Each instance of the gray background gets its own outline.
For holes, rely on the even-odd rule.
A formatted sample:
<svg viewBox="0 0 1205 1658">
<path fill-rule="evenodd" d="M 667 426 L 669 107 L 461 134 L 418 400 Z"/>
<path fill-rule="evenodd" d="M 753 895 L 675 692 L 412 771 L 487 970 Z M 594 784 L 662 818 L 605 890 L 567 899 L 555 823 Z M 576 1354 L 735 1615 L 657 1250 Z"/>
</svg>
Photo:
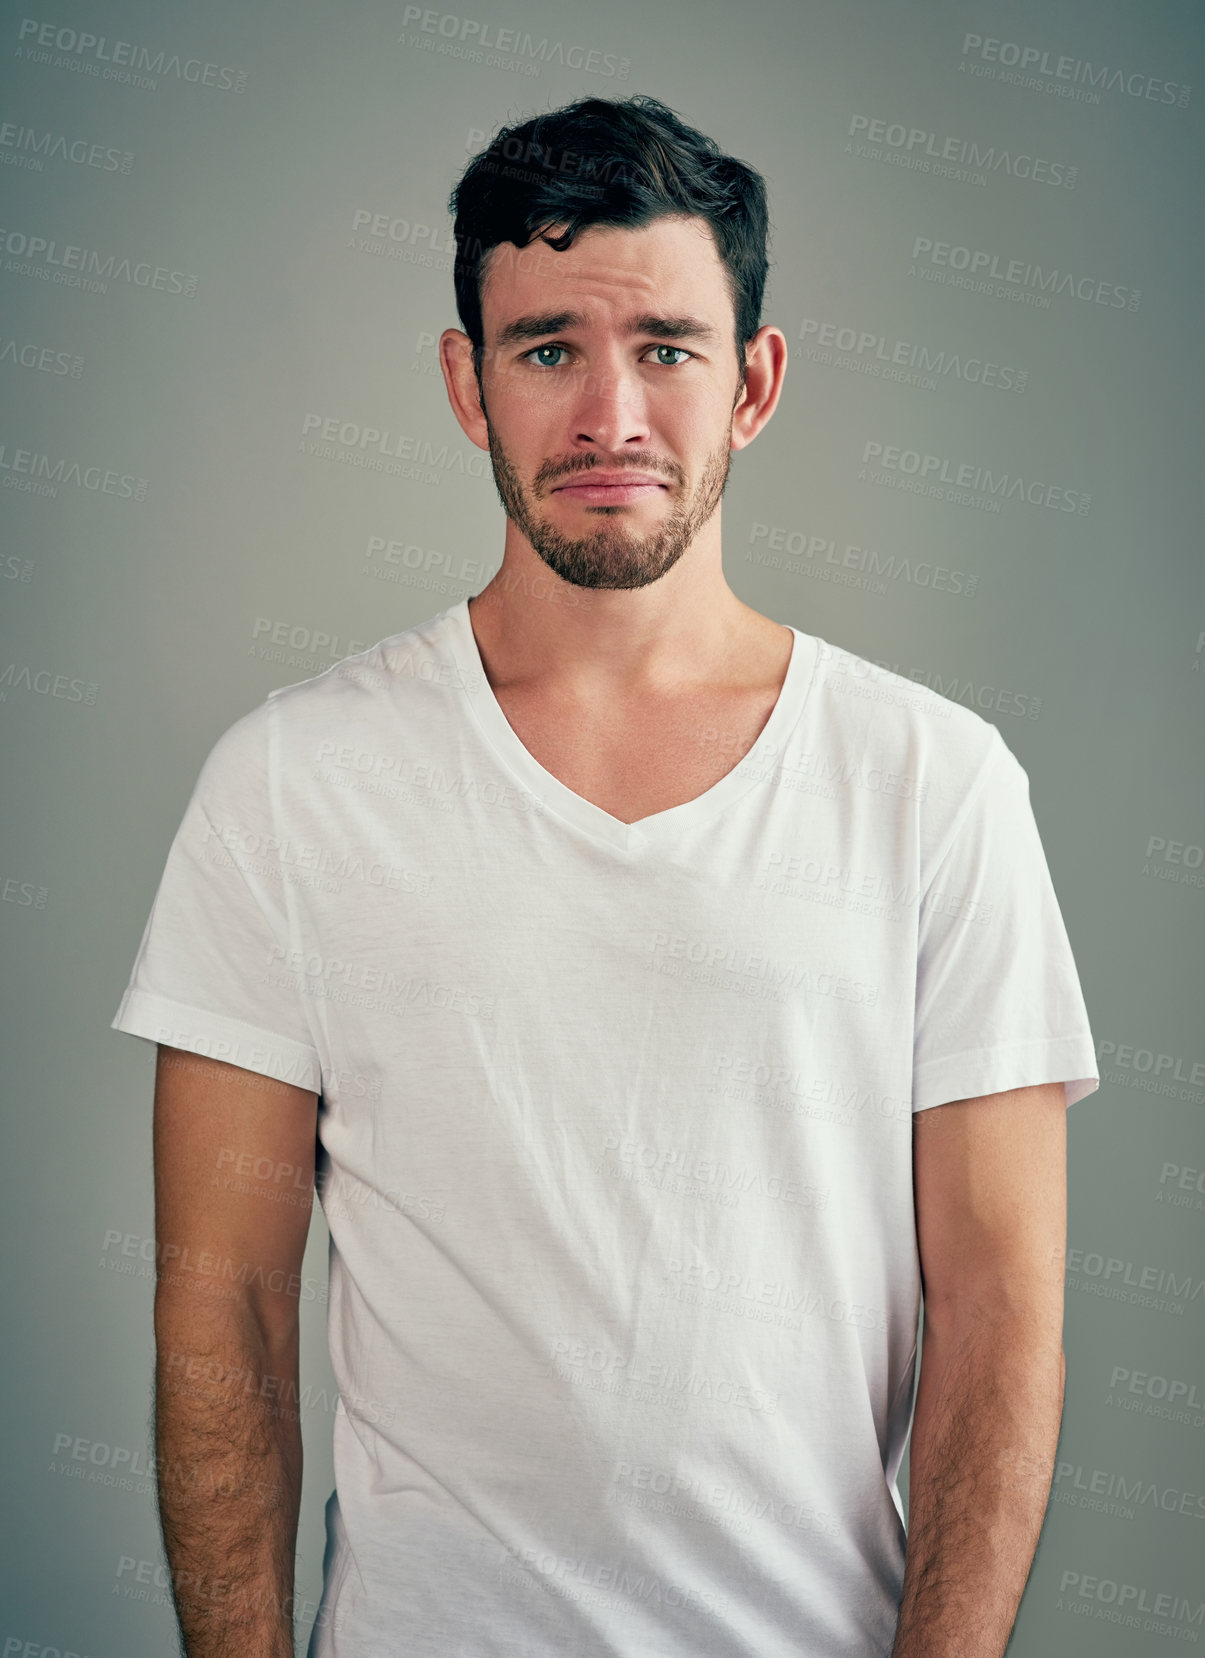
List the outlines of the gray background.
<svg viewBox="0 0 1205 1658">
<path fill-rule="evenodd" d="M 580 96 L 651 92 L 767 176 L 775 234 L 765 317 L 786 331 L 791 361 L 777 417 L 735 462 L 723 510 L 727 580 L 753 607 L 927 683 L 993 719 L 1024 766 L 1101 1056 L 1102 1089 L 1071 1110 L 1067 1400 L 1052 1503 L 1010 1650 L 1135 1656 L 1201 1638 L 1205 1418 L 1205 1041 L 1200 1016 L 1205 824 L 1200 740 L 1205 654 L 1199 454 L 1203 13 L 1189 4 L 899 5 L 888 0 L 586 5 L 527 0 L 454 12 L 386 4 L 192 7 L 124 1 L 0 24 L 2 498 L 0 716 L 10 788 L 0 866 L 7 1085 L 4 1479 L 9 1520 L 0 1651 L 135 1658 L 172 1649 L 147 1455 L 151 1349 L 151 1046 L 110 1031 L 169 844 L 204 756 L 220 732 L 268 694 L 480 590 L 500 560 L 503 521 L 486 461 L 454 424 L 433 344 L 454 317 L 448 189 L 497 126 Z M 319 1290 L 303 1307 L 306 1472 L 297 1569 L 302 1632 L 318 1598 L 333 1400 Z M 1067 513 L 1015 497 L 956 503 L 907 490 L 924 455 L 1074 492 L 1088 508 Z M 1121 307 L 1013 281 L 979 293 L 913 252 L 918 239 L 1057 271 Z M 950 140 L 995 153 L 964 178 L 900 164 Z M 932 385 L 866 373 L 901 341 L 928 350 Z M 864 153 L 876 120 L 927 135 L 913 142 Z M 325 1283 L 326 1232 L 317 1207 L 304 1271 Z M 816 357 L 828 328 L 883 341 Z M 499 62 L 474 40 L 508 27 L 519 35 Z M 327 454 L 306 446 L 326 419 L 349 425 Z M 417 457 L 416 469 L 361 464 L 384 447 Z M 863 466 L 868 444 L 902 451 L 895 468 Z M 1050 182 L 1020 177 L 1017 157 L 1040 158 Z M 983 361 L 1015 389 L 974 382 Z M 1049 54 L 1022 82 L 1014 58 Z"/>
</svg>

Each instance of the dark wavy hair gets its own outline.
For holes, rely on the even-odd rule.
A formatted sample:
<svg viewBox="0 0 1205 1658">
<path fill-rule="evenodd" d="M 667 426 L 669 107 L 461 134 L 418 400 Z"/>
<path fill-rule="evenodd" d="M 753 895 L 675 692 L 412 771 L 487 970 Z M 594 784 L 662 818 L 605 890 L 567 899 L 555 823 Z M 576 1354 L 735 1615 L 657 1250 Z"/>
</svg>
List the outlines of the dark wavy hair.
<svg viewBox="0 0 1205 1658">
<path fill-rule="evenodd" d="M 471 342 L 479 386 L 484 347 L 480 281 L 488 255 L 503 242 L 524 248 L 553 226 L 566 226 L 560 238 L 546 237 L 547 245 L 558 252 L 569 248 L 578 232 L 591 225 L 638 228 L 657 218 L 684 213 L 701 217 L 710 225 L 724 266 L 735 315 L 735 341 L 741 388 L 745 377 L 745 347 L 759 329 L 768 265 L 769 222 L 765 181 L 751 166 L 722 152 L 714 141 L 685 123 L 657 98 L 639 94 L 613 101 L 588 96 L 512 127 L 500 127 L 487 148 L 472 160 L 448 198 L 456 245 L 454 284 L 459 317 Z"/>
</svg>

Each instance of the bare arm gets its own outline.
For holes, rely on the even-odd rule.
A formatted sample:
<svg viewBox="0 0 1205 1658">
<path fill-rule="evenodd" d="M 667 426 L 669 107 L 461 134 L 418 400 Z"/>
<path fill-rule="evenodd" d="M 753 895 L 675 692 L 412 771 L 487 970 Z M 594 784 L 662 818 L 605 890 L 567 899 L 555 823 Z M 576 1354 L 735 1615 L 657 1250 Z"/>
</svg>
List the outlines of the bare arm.
<svg viewBox="0 0 1205 1658">
<path fill-rule="evenodd" d="M 891 1658 L 1002 1658 L 1029 1573 L 1049 1495 L 1063 1401 L 1064 1363 L 1061 1340 L 1066 1219 L 1066 1090 L 1057 1082 L 951 1103 L 919 1112 L 914 1121 L 914 1180 L 925 1305 L 921 1368 L 911 1440 L 909 1528 L 901 1610 Z"/>
<path fill-rule="evenodd" d="M 292 1595 L 302 1464 L 298 1395 L 298 1314 L 300 1275 L 313 1198 L 317 1094 L 222 1062 L 159 1045 L 155 1084 L 154 1145 L 157 1276 L 155 1296 L 155 1439 L 159 1509 L 174 1598 L 187 1658 L 293 1658 Z"/>
</svg>

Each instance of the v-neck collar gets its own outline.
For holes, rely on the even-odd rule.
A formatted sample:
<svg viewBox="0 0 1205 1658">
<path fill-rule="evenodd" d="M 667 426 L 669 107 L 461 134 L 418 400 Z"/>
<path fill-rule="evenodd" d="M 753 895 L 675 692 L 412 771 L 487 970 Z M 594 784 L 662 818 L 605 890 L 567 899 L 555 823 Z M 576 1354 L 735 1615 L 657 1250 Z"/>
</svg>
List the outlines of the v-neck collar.
<svg viewBox="0 0 1205 1658">
<path fill-rule="evenodd" d="M 481 732 L 499 759 L 546 808 L 590 835 L 624 851 L 674 842 L 688 829 L 709 818 L 751 790 L 773 785 L 784 741 L 801 714 L 813 682 L 817 653 L 816 639 L 791 625 L 794 641 L 783 684 L 767 722 L 749 752 L 717 782 L 695 798 L 627 824 L 570 789 L 536 760 L 512 728 L 488 681 L 473 629 L 466 597 L 446 610 L 449 647 L 465 684 L 473 688 L 464 699 Z"/>
</svg>

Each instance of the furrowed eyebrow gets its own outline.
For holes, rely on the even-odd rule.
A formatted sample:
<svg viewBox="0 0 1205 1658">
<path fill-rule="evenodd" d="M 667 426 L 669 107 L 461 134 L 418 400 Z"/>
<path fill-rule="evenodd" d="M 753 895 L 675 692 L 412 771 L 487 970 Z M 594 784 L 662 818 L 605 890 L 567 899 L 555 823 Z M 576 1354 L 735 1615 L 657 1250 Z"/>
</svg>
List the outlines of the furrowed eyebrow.
<svg viewBox="0 0 1205 1658">
<path fill-rule="evenodd" d="M 589 319 L 580 312 L 563 312 L 525 315 L 511 321 L 500 330 L 496 343 L 498 349 L 589 326 Z M 719 340 L 716 330 L 699 318 L 687 315 L 678 316 L 644 313 L 628 319 L 625 330 L 628 335 L 648 334 L 660 339 L 670 340 L 688 338 L 711 344 Z"/>
<path fill-rule="evenodd" d="M 716 330 L 702 320 L 689 315 L 665 316 L 647 313 L 629 320 L 628 333 L 645 333 L 666 339 L 689 338 L 708 343 L 715 343 L 720 337 Z"/>
</svg>

